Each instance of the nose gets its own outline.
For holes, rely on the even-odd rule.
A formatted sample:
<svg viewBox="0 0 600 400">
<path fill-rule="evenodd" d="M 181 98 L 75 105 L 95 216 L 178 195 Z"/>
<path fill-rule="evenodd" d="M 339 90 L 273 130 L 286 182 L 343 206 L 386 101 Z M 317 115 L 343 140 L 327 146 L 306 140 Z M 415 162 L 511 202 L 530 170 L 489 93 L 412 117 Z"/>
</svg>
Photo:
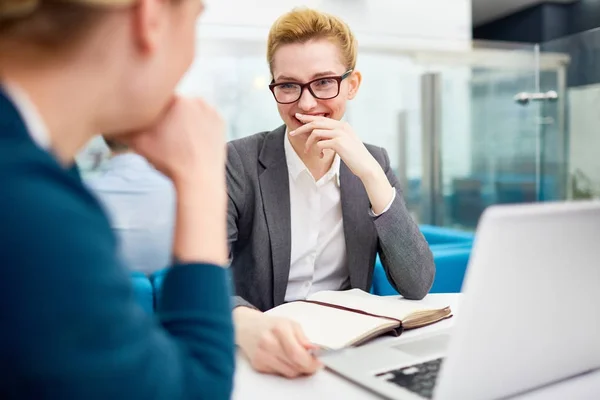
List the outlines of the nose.
<svg viewBox="0 0 600 400">
<path fill-rule="evenodd" d="M 298 101 L 298 107 L 303 111 L 309 111 L 315 107 L 316 107 L 317 103 L 316 99 L 314 98 L 308 89 L 309 88 L 304 88 L 304 89 Z"/>
</svg>

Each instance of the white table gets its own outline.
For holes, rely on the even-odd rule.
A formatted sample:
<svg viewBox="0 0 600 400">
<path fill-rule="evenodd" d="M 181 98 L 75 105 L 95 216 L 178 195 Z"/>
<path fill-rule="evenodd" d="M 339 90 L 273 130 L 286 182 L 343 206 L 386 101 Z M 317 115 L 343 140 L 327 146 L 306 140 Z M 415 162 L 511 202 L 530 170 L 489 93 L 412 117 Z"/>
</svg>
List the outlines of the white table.
<svg viewBox="0 0 600 400">
<path fill-rule="evenodd" d="M 247 400 L 251 399 L 264 400 L 300 400 L 341 399 L 348 400 L 377 398 L 372 394 L 327 370 L 323 370 L 310 377 L 291 380 L 280 377 L 262 374 L 255 372 L 244 357 L 238 352 L 233 400 Z M 426 307 L 440 307 L 449 305 L 455 314 L 458 308 L 459 294 L 431 294 L 420 302 Z M 451 327 L 453 318 L 451 318 L 432 325 L 412 331 L 406 331 L 398 338 L 382 338 L 377 340 L 402 340 L 424 332 L 433 332 Z"/>
<path fill-rule="evenodd" d="M 310 377 L 291 380 L 276 376 L 261 374 L 253 370 L 245 358 L 238 351 L 233 400 L 319 400 L 323 399 L 330 400 L 339 399 L 350 400 L 377 399 L 378 397 L 332 373 L 327 370 L 323 370 Z M 567 381 L 517 398 L 520 400 L 577 400 L 600 399 L 600 370 L 599 372 Z M 431 294 L 421 301 L 425 307 L 450 306 L 454 314 L 458 313 L 460 294 Z M 382 338 L 377 340 L 396 340 L 401 341 L 426 332 L 450 329 L 455 319 L 451 318 L 439 323 L 412 331 L 405 331 L 400 338 Z"/>
</svg>

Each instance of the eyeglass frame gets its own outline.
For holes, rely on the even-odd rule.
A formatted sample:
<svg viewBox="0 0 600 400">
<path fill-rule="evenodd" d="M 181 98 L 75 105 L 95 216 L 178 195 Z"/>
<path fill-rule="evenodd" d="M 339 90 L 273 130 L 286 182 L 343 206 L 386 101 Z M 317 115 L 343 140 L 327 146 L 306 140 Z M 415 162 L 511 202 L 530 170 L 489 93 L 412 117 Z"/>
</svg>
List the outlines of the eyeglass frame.
<svg viewBox="0 0 600 400">
<path fill-rule="evenodd" d="M 303 93 L 306 88 L 309 92 L 315 99 L 324 100 L 329 100 L 335 98 L 339 95 L 341 87 L 341 82 L 350 76 L 354 69 L 349 69 L 341 75 L 337 76 L 326 76 L 320 77 L 305 83 L 293 82 L 289 81 L 276 83 L 273 81 L 269 84 L 269 88 L 273 95 L 277 103 L 282 104 L 291 104 L 297 102 L 301 98 Z M 333 79 L 337 81 L 337 93 L 331 97 L 323 98 L 316 96 L 312 89 L 310 85 L 313 83 L 324 79 Z M 294 84 L 300 86 L 300 90 L 298 98 L 296 100 L 288 102 L 282 102 L 278 101 L 274 91 L 277 86 L 285 85 L 286 84 Z"/>
</svg>

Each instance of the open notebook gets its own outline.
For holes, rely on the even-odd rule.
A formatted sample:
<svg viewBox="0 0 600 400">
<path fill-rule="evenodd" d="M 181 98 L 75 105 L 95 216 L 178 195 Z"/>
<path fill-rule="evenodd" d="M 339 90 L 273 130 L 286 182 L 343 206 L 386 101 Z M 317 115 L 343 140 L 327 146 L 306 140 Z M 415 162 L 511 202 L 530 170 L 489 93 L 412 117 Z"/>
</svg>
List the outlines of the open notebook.
<svg viewBox="0 0 600 400">
<path fill-rule="evenodd" d="M 340 349 L 345 347 L 356 346 L 383 334 L 389 333 L 399 336 L 404 329 L 412 329 L 422 327 L 453 316 L 449 307 L 434 309 L 425 308 L 418 302 L 395 297 L 383 297 L 370 294 L 358 289 L 343 291 L 324 291 L 313 294 L 305 300 L 283 304 L 266 312 L 269 315 L 288 318 L 298 322 L 311 342 L 325 349 Z"/>
</svg>

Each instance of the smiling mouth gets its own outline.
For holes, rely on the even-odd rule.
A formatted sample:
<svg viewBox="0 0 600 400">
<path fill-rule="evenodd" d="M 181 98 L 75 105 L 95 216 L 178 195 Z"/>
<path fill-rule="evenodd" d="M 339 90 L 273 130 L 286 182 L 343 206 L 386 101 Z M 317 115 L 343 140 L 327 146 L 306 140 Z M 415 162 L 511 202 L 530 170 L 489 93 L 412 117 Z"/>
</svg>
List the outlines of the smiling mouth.
<svg viewBox="0 0 600 400">
<path fill-rule="evenodd" d="M 316 113 L 314 114 L 304 114 L 307 115 L 318 116 L 322 116 L 329 119 L 330 115 L 329 113 Z M 295 117 L 293 118 L 301 125 L 307 124 L 306 123 L 301 121 Z"/>
</svg>

